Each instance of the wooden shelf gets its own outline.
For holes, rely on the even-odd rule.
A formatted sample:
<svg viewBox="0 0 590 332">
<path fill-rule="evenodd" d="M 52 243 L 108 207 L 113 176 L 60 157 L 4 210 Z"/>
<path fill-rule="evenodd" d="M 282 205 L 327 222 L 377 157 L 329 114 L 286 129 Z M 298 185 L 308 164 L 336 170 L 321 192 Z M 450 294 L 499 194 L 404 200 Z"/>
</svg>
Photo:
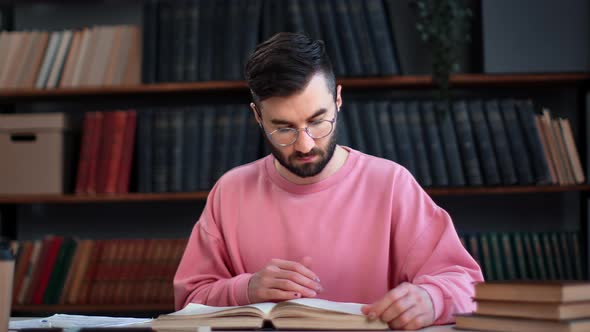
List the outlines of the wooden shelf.
<svg viewBox="0 0 590 332">
<path fill-rule="evenodd" d="M 583 192 L 590 191 L 590 185 L 565 185 L 561 186 L 557 185 L 553 185 L 549 186 L 520 186 L 498 187 L 471 187 L 449 188 L 431 188 L 425 189 L 429 194 L 435 196 L 469 195 L 507 194 L 536 193 L 548 193 L 571 192 Z"/>
<path fill-rule="evenodd" d="M 142 193 L 118 194 L 84 195 L 75 195 L 71 194 L 67 195 L 0 195 L 0 204 L 21 204 L 44 203 L 97 203 L 120 202 L 134 202 L 157 201 L 175 201 L 198 200 L 205 200 L 209 192 L 194 192 L 186 193 L 150 193 L 146 194 Z"/>
<path fill-rule="evenodd" d="M 106 304 L 104 305 L 13 305 L 12 308 L 13 313 L 88 313 L 111 312 L 160 312 L 165 313 L 174 311 L 174 304 L 132 304 L 112 305 Z"/>
<path fill-rule="evenodd" d="M 0 102 L 58 100 L 112 97 L 116 96 L 123 97 L 141 97 L 183 94 L 189 95 L 200 94 L 208 94 L 234 92 L 242 92 L 247 93 L 247 86 L 245 81 L 210 81 L 206 82 L 145 84 L 129 86 L 65 88 L 53 89 L 0 89 Z M 451 85 L 458 87 L 518 86 L 529 85 L 546 85 L 570 83 L 574 84 L 590 82 L 590 73 L 558 73 L 554 74 L 463 74 L 451 76 Z M 392 88 L 432 88 L 434 85 L 430 76 L 422 75 L 420 76 L 401 76 L 358 78 L 344 78 L 338 79 L 338 83 L 349 89 Z"/>
<path fill-rule="evenodd" d="M 111 195 L 104 194 L 96 195 L 0 195 L 0 204 L 23 204 L 46 203 L 95 203 L 128 202 L 165 201 L 170 201 L 205 200 L 209 193 L 205 191 L 204 192 L 172 193 L 135 193 Z M 466 187 L 444 188 L 427 188 L 425 191 L 434 196 L 473 195 L 504 194 L 537 193 L 581 192 L 590 191 L 590 185 L 573 185 L 561 186 L 556 185 L 552 186 L 520 186 L 498 187 Z"/>
</svg>

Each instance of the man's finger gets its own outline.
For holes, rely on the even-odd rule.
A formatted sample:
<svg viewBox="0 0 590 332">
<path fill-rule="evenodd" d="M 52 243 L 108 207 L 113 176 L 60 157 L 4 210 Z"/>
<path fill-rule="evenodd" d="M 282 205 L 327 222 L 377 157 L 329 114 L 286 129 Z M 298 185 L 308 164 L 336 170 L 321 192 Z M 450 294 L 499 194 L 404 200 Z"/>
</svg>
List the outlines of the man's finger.
<svg viewBox="0 0 590 332">
<path fill-rule="evenodd" d="M 369 318 L 373 319 L 381 316 L 386 309 L 393 303 L 402 297 L 408 294 L 410 287 L 410 283 L 402 283 L 395 288 L 388 292 L 383 298 L 376 302 L 368 306 L 368 308 L 363 310 L 363 312 L 366 311 Z"/>
<path fill-rule="evenodd" d="M 389 322 L 390 327 L 394 329 L 400 329 L 410 324 L 422 313 L 419 306 L 413 306 L 407 310 L 399 315 L 394 319 L 390 321 Z"/>
<path fill-rule="evenodd" d="M 319 292 L 323 291 L 321 284 L 299 273 L 291 271 L 285 270 L 281 270 L 275 274 L 275 277 L 279 279 L 287 279 L 292 281 L 312 291 Z"/>
<path fill-rule="evenodd" d="M 414 306 L 415 306 L 415 302 L 411 298 L 410 296 L 404 296 L 393 303 L 378 317 L 384 322 L 388 323 L 395 319 Z"/>
<path fill-rule="evenodd" d="M 312 289 L 310 289 L 288 279 L 274 279 L 270 288 L 299 293 L 304 297 L 313 297 L 317 296 L 317 292 Z"/>
<path fill-rule="evenodd" d="M 422 314 L 417 316 L 412 319 L 405 325 L 398 327 L 396 327 L 397 329 L 412 330 L 420 329 L 421 328 L 431 324 L 431 322 L 429 322 L 429 315 L 427 314 Z"/>
<path fill-rule="evenodd" d="M 278 289 L 267 289 L 264 293 L 264 297 L 266 300 L 264 301 L 279 301 L 295 299 L 301 298 L 301 294 L 297 292 L 289 291 L 285 291 Z"/>
<path fill-rule="evenodd" d="M 300 263 L 291 261 L 281 260 L 274 260 L 275 264 L 280 268 L 282 269 L 300 273 L 308 278 L 317 282 L 319 282 L 319 279 L 316 274 L 306 267 Z"/>
</svg>

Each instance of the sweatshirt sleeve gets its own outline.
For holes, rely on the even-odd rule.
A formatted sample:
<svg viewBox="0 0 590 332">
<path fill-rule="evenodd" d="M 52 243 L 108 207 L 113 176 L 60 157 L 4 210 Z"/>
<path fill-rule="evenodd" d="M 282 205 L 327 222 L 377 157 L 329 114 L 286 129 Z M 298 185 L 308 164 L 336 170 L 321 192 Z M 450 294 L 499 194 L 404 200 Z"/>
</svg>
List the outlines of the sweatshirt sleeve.
<svg viewBox="0 0 590 332">
<path fill-rule="evenodd" d="M 473 282 L 483 281 L 481 269 L 461 243 L 448 213 L 436 205 L 428 195 L 422 189 L 407 170 L 403 169 L 396 176 L 394 182 L 394 200 L 392 208 L 393 219 L 392 236 L 392 256 L 396 260 L 393 286 L 405 281 L 421 287 L 427 291 L 433 302 L 435 314 L 435 324 L 446 324 L 454 322 L 454 314 L 470 312 L 476 308 L 472 299 L 474 292 Z"/>
<path fill-rule="evenodd" d="M 251 274 L 246 273 L 237 275 L 233 274 L 229 258 L 223 238 L 215 219 L 218 202 L 217 187 L 210 192 L 204 211 L 193 229 L 184 253 L 174 278 L 174 285 L 175 307 L 177 311 L 190 303 L 197 303 L 214 306 L 232 306 L 249 304 L 247 290 Z"/>
</svg>

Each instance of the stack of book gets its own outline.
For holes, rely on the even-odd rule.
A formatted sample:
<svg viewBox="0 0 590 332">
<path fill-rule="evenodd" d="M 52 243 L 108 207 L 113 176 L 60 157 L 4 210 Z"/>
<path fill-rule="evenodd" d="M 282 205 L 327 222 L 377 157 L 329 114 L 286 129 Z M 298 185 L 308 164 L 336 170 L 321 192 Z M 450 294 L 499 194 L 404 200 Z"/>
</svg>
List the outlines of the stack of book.
<svg viewBox="0 0 590 332">
<path fill-rule="evenodd" d="M 468 330 L 503 331 L 548 331 L 561 332 L 590 331 L 590 282 L 542 282 L 522 281 L 520 282 L 491 282 L 476 284 L 475 289 L 475 299 L 478 307 L 473 314 L 460 315 L 456 316 L 456 328 Z"/>
</svg>

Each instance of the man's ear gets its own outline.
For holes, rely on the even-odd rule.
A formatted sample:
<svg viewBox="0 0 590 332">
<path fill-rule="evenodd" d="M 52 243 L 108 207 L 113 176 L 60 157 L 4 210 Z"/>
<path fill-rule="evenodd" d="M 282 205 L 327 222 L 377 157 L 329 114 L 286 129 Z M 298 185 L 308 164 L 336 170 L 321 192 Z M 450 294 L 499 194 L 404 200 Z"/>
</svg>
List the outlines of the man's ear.
<svg viewBox="0 0 590 332">
<path fill-rule="evenodd" d="M 260 127 L 261 126 L 262 128 L 262 121 L 260 117 L 260 114 L 255 104 L 256 103 L 251 102 L 250 105 L 250 107 L 251 109 L 254 114 L 256 120 Z"/>
<path fill-rule="evenodd" d="M 337 111 L 339 111 L 341 106 L 342 106 L 342 99 L 341 95 L 342 87 L 341 85 L 337 85 L 336 95 L 336 99 Z"/>
</svg>

